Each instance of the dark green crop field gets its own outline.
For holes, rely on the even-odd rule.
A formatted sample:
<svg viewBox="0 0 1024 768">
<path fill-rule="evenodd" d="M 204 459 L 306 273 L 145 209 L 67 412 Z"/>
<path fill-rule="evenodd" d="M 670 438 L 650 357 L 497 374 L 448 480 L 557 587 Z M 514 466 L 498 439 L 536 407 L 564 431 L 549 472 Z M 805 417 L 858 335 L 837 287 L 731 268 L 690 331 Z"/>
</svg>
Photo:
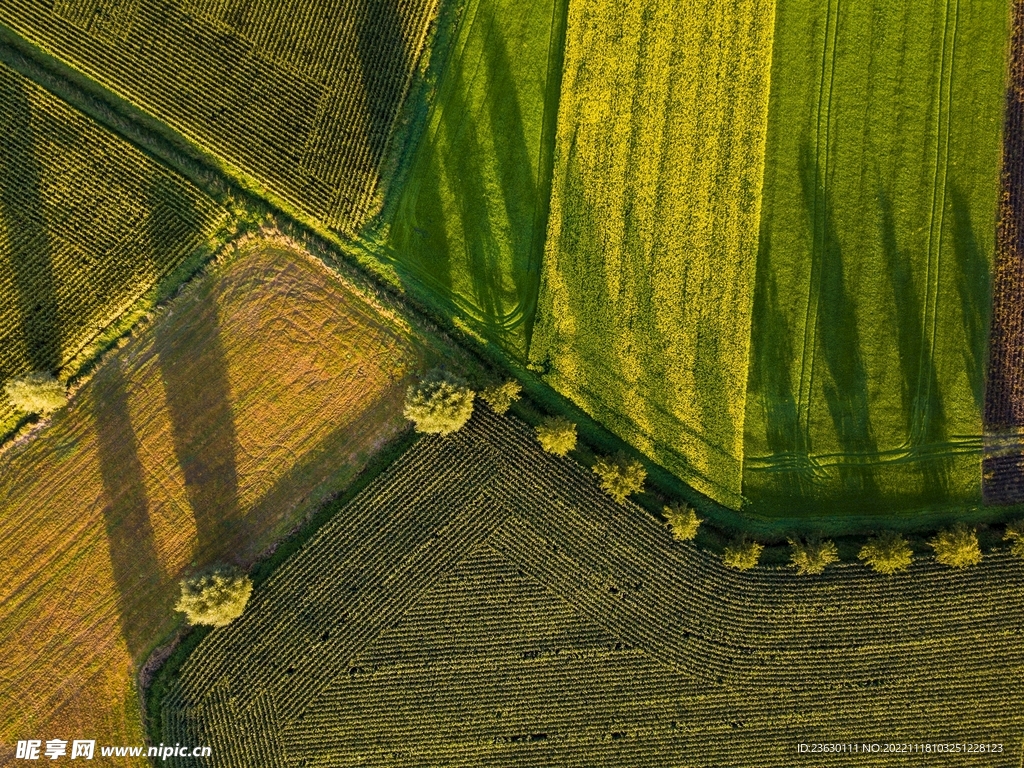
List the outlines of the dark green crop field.
<svg viewBox="0 0 1024 768">
<path fill-rule="evenodd" d="M 1015 694 L 1024 668 L 1024 569 L 1006 554 L 989 554 L 981 565 L 963 573 L 921 561 L 904 574 L 884 578 L 857 564 L 839 564 L 822 577 L 798 577 L 789 568 L 733 572 L 708 552 L 677 543 L 641 508 L 609 501 L 585 467 L 543 453 L 524 424 L 480 408 L 465 429 L 448 438 L 424 438 L 349 503 L 255 593 L 242 618 L 207 635 L 182 666 L 160 709 L 160 741 L 219 745 L 207 765 L 270 768 L 299 764 L 322 766 L 775 766 L 792 764 L 798 742 L 951 741 L 1004 743 L 1004 757 L 1017 759 L 1024 719 Z M 820 766 L 935 766 L 934 754 L 816 755 Z M 951 755 L 943 766 L 980 765 L 974 757 Z"/>
<path fill-rule="evenodd" d="M 995 247 L 1009 6 L 998 0 L 941 0 L 908 6 L 872 0 L 813 2 L 782 0 L 778 2 L 746 415 L 743 491 L 751 511 L 782 515 L 823 509 L 883 514 L 980 501 L 982 422 L 992 259 Z"/>
<path fill-rule="evenodd" d="M 558 104 L 567 0 L 470 0 L 454 5 L 458 18 L 447 60 L 432 95 L 430 116 L 398 200 L 387 242 L 387 252 L 402 274 L 428 288 L 458 319 L 525 359 L 536 306 L 551 180 L 555 117 Z"/>
<path fill-rule="evenodd" d="M 0 5 L 0 21 L 148 112 L 249 176 L 303 213 L 350 234 L 379 206 L 379 173 L 397 114 L 420 55 L 435 7 L 435 0 L 353 0 L 331 4 L 314 0 L 60 0 L 46 4 L 30 0 L 10 0 Z"/>
<path fill-rule="evenodd" d="M 213 233 L 227 213 L 182 178 L 158 166 L 145 155 L 23 77 L 0 65 L 0 385 L 10 377 L 33 371 L 57 371 Z M 18 418 L 5 397 L 0 398 L 0 436 L 7 434 Z"/>
</svg>

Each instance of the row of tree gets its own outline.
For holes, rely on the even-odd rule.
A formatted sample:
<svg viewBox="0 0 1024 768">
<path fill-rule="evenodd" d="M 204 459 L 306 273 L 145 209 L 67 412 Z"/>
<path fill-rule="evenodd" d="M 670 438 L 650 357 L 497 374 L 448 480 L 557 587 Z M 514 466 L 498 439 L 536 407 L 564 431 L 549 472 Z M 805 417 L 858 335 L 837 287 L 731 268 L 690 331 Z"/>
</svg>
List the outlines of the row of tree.
<svg viewBox="0 0 1024 768">
<path fill-rule="evenodd" d="M 952 526 L 941 530 L 926 543 L 933 549 L 935 561 L 952 568 L 962 569 L 980 563 L 983 557 L 976 530 L 959 521 Z M 913 561 L 913 552 L 909 540 L 895 531 L 884 531 L 868 540 L 860 549 L 857 558 L 877 572 L 890 575 L 907 569 Z M 827 566 L 840 561 L 835 542 L 813 538 L 804 540 L 789 539 L 791 550 L 790 561 L 800 574 L 820 574 Z M 764 547 L 758 542 L 741 537 L 726 547 L 723 558 L 726 565 L 741 570 L 747 570 L 757 565 Z M 1016 557 L 1024 559 L 1024 519 L 1007 525 L 1003 539 L 1011 543 L 1010 552 Z"/>
<path fill-rule="evenodd" d="M 476 393 L 460 378 L 444 370 L 434 370 L 408 390 L 404 413 L 419 432 L 447 435 L 460 430 L 471 417 Z M 220 567 L 181 581 L 181 596 L 175 608 L 195 624 L 224 626 L 242 614 L 253 588 L 250 578 L 236 569 Z M 619 504 L 642 490 L 647 475 L 642 463 L 621 454 L 597 458 L 592 468 L 599 478 L 601 488 Z M 928 542 L 935 554 L 936 561 L 953 568 L 964 568 L 980 563 L 983 557 L 975 529 L 960 523 L 940 531 Z M 857 557 L 878 573 L 893 574 L 908 568 L 914 559 L 910 541 L 892 530 L 870 538 L 861 548 Z M 790 563 L 800 575 L 820 574 L 840 559 L 835 542 L 812 537 L 803 539 L 790 539 Z M 536 438 L 545 452 L 564 457 L 577 445 L 577 425 L 563 416 L 551 416 L 535 427 Z M 685 502 L 664 506 L 663 513 L 674 540 L 682 542 L 694 540 L 703 521 Z M 723 564 L 741 571 L 757 567 L 765 545 L 744 536 L 724 547 Z M 504 414 L 521 395 L 521 385 L 514 380 L 481 390 L 480 396 L 497 414 Z M 63 394 L 52 381 L 40 379 L 7 387 L 10 396 L 49 399 L 45 402 L 57 405 Z M 1008 525 L 1003 539 L 1011 543 L 1011 554 L 1024 560 L 1024 519 Z"/>
<path fill-rule="evenodd" d="M 419 383 L 409 388 L 405 406 L 405 416 L 413 421 L 418 431 L 445 435 L 458 430 L 468 421 L 472 413 L 475 393 L 461 378 L 442 370 L 434 370 Z M 631 495 L 642 491 L 647 474 L 642 463 L 620 454 L 598 457 L 592 468 L 599 478 L 601 488 L 619 504 Z M 869 539 L 860 549 L 857 558 L 880 574 L 891 574 L 907 569 L 914 559 L 910 541 L 894 531 L 885 531 Z M 928 541 L 938 562 L 954 568 L 964 568 L 981 562 L 982 554 L 975 529 L 960 523 L 940 531 Z M 819 574 L 841 559 L 835 542 L 815 537 L 790 539 L 790 563 L 800 575 Z M 544 451 L 564 457 L 577 446 L 577 426 L 564 416 L 547 417 L 535 430 L 538 440 Z M 722 560 L 727 566 L 746 571 L 758 565 L 764 548 L 763 544 L 744 536 L 726 545 Z M 664 514 L 675 540 L 688 541 L 695 537 L 701 522 L 693 509 L 683 503 L 664 507 Z M 480 395 L 496 413 L 505 413 L 521 395 L 521 385 L 515 380 L 481 390 Z M 1024 520 L 1008 526 L 1004 538 L 1011 543 L 1011 552 L 1024 560 Z"/>
<path fill-rule="evenodd" d="M 443 369 L 435 369 L 427 374 L 419 383 L 409 387 L 404 408 L 405 417 L 412 421 L 417 431 L 428 434 L 449 435 L 461 429 L 471 417 L 476 394 L 464 380 Z M 621 454 L 599 457 L 592 468 L 599 477 L 602 489 L 621 504 L 629 495 L 642 491 L 647 472 L 641 462 Z M 536 437 L 544 451 L 559 456 L 565 456 L 577 446 L 577 425 L 563 416 L 546 417 L 535 429 Z M 486 388 L 480 392 L 481 398 L 498 414 L 504 414 L 521 395 L 521 384 L 511 379 L 499 385 Z"/>
</svg>

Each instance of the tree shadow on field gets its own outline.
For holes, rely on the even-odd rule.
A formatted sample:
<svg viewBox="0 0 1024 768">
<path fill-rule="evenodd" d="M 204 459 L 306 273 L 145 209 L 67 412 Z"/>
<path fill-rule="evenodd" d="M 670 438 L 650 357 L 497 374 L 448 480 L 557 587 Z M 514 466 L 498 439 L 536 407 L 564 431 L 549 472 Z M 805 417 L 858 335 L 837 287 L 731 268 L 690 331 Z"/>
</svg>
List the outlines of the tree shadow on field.
<svg viewBox="0 0 1024 768">
<path fill-rule="evenodd" d="M 627 163 L 624 176 L 622 208 L 623 233 L 619 296 L 612 297 L 609 290 L 609 303 L 602 308 L 608 324 L 617 334 L 628 335 L 632 342 L 626 346 L 627 354 L 638 359 L 615 360 L 619 388 L 627 386 L 621 372 L 631 369 L 640 373 L 638 385 L 650 421 L 663 427 L 679 425 L 673 411 L 673 389 L 670 385 L 669 370 L 672 340 L 660 331 L 658 318 L 674 312 L 676 323 L 684 321 L 686 280 L 679 286 L 678 301 L 671 306 L 657 306 L 653 304 L 657 260 L 664 249 L 654 236 L 649 238 L 650 246 L 644 242 L 643 233 L 651 234 L 652 225 L 644 210 L 638 210 L 638 199 L 643 185 L 644 163 Z M 649 122 L 644 102 L 644 69 L 647 64 L 647 49 L 652 40 L 652 35 L 641 35 L 633 73 L 634 86 L 631 98 L 629 134 L 624 138 L 629 151 L 643 145 Z M 599 229 L 592 236 L 594 255 L 603 261 L 604 251 L 600 244 Z M 648 28 L 653 22 L 654 9 L 649 7 L 643 10 L 641 28 Z M 640 415 L 630 413 L 623 392 L 614 406 L 628 416 L 635 418 Z M 659 165 L 659 183 L 665 177 L 667 158 L 663 152 Z M 671 185 L 658 183 L 658 203 L 662 202 Z M 578 200 L 586 201 L 585 180 L 579 178 Z M 702 360 L 700 349 L 693 365 L 714 367 L 715 362 Z M 586 272 L 599 281 L 607 271 L 602 267 Z M 695 395 L 698 400 L 702 399 L 703 387 L 697 387 Z M 670 121 L 666 119 L 664 131 L 669 129 Z M 703 335 L 698 328 L 698 346 Z M 608 349 L 603 357 L 612 359 Z M 663 210 L 656 202 L 654 211 Z M 596 221 L 591 213 L 591 226 Z"/>
<path fill-rule="evenodd" d="M 896 314 L 895 330 L 903 383 L 903 410 L 906 417 L 906 431 L 912 448 L 925 447 L 942 442 L 944 438 L 945 418 L 932 350 L 926 348 L 925 330 L 922 323 L 923 309 L 915 284 L 910 255 L 898 247 L 896 221 L 892 203 L 883 187 L 879 184 L 878 195 L 880 215 L 880 233 L 884 262 L 891 288 Z M 921 492 L 942 499 L 948 484 L 948 472 L 934 459 L 923 457 L 916 459 L 923 478 Z"/>
<path fill-rule="evenodd" d="M 991 305 L 991 266 L 980 246 L 974 231 L 968 202 L 960 188 L 955 184 L 950 184 L 950 193 L 952 204 L 954 250 L 957 269 L 957 288 L 960 299 L 966 345 L 964 351 L 965 365 L 976 404 L 980 412 L 984 407 L 985 369 Z"/>
<path fill-rule="evenodd" d="M 809 449 L 806 430 L 802 428 L 796 393 L 793 387 L 793 368 L 795 361 L 795 347 L 792 325 L 780 306 L 778 285 L 772 267 L 771 232 L 767 222 L 763 220 L 759 239 L 751 325 L 751 359 L 748 390 L 748 403 L 757 403 L 762 410 L 768 450 L 777 469 L 771 471 L 775 487 L 780 495 L 791 501 L 809 495 L 813 479 L 808 458 Z"/>
<path fill-rule="evenodd" d="M 879 493 L 870 467 L 862 463 L 878 451 L 870 431 L 868 377 L 862 355 L 855 306 L 846 286 L 844 259 L 833 218 L 833 202 L 818 158 L 807 140 L 801 152 L 801 175 L 805 204 L 813 242 L 812 258 L 818 261 L 818 292 L 814 356 L 825 363 L 830 379 L 824 382 L 822 389 L 843 457 L 839 460 L 838 468 L 845 495 L 866 499 L 878 498 Z M 813 386 L 807 397 L 814 399 Z"/>
<path fill-rule="evenodd" d="M 61 365 L 61 335 L 50 240 L 45 215 L 46 208 L 41 191 L 43 172 L 35 153 L 31 106 L 23 85 L 13 74 L 0 72 L 0 215 L 2 219 L 21 320 L 21 332 L 27 351 L 27 362 L 32 370 L 55 372 Z M 11 369 L 17 363 L 9 357 L 10 341 L 0 339 L 0 379 L 21 371 Z"/>
<path fill-rule="evenodd" d="M 468 300 L 479 312 L 486 334 L 511 346 L 525 347 L 502 322 L 515 305 L 529 308 L 536 299 L 540 276 L 534 261 L 536 215 L 538 194 L 532 158 L 505 36 L 489 4 L 485 0 L 474 16 L 464 18 L 462 24 L 472 21 L 474 28 L 464 34 L 482 39 L 482 56 L 476 71 L 476 61 L 451 61 L 434 108 L 440 111 L 437 134 L 425 136 L 417 152 L 414 190 L 408 202 L 403 201 L 391 244 L 399 260 L 455 304 Z M 482 103 L 475 100 L 482 80 L 487 86 Z M 456 215 L 446 219 L 443 213 L 447 202 Z"/>
<path fill-rule="evenodd" d="M 539 272 L 534 265 L 534 231 L 538 201 L 538 181 L 531 170 L 539 152 L 539 147 L 530 153 L 516 82 L 512 75 L 511 64 L 504 36 L 491 6 L 487 5 L 485 19 L 488 26 L 488 45 L 486 49 L 486 67 L 489 77 L 488 102 L 492 143 L 505 211 L 510 230 L 511 274 L 519 304 L 523 306 L 538 289 Z"/>
<path fill-rule="evenodd" d="M 548 372 L 552 352 L 564 358 L 565 369 L 578 371 L 570 383 L 581 408 L 589 413 L 604 413 L 606 419 L 623 412 L 625 374 L 620 357 L 610 347 L 610 317 L 614 319 L 614 303 L 604 279 L 587 279 L 594 275 L 602 275 L 604 254 L 601 222 L 596 211 L 587 198 L 584 174 L 578 147 L 578 136 L 575 129 L 566 144 L 561 196 L 573 206 L 562 218 L 559 230 L 553 234 L 557 239 L 557 247 L 552 254 L 553 264 L 548 269 L 557 272 L 566 289 L 558 292 L 558 324 L 552 316 L 546 321 L 553 326 L 549 334 L 547 358 L 534 360 Z M 557 329 L 558 325 L 572 329 L 570 333 L 560 334 Z"/>
<path fill-rule="evenodd" d="M 481 159 L 484 155 L 481 138 L 465 97 L 467 85 L 462 68 L 458 66 L 452 74 L 455 79 L 449 100 L 445 107 L 441 128 L 448 147 L 458 148 L 453 155 L 446 158 L 446 168 L 451 190 L 455 193 L 466 252 L 466 271 L 473 287 L 474 297 L 490 332 L 496 336 L 500 333 L 495 321 L 502 313 L 501 258 L 488 208 L 488 198 Z"/>
<path fill-rule="evenodd" d="M 423 144 L 424 157 L 417 160 L 426 166 L 426 171 L 416 174 L 416 187 L 407 205 L 404 200 L 399 213 L 400 223 L 392 228 L 393 236 L 392 245 L 403 261 L 401 265 L 411 264 L 428 279 L 431 286 L 445 299 L 453 294 L 452 257 L 452 244 L 449 238 L 441 200 L 441 182 L 445 172 L 443 159 L 433 146 L 429 147 Z"/>
<path fill-rule="evenodd" d="M 198 539 L 197 557 L 203 559 L 224 551 L 224 545 L 231 541 L 240 515 L 235 457 L 236 440 L 227 360 L 220 336 L 217 301 L 213 292 L 197 296 L 196 304 L 184 312 L 179 305 L 178 313 L 167 313 L 155 327 L 155 343 L 171 424 L 176 457 L 183 472 L 188 499 L 195 517 Z M 149 220 L 151 226 L 158 226 L 164 217 L 158 215 L 159 205 L 169 203 L 155 187 L 151 192 L 153 208 Z M 161 232 L 150 231 L 151 242 L 159 243 Z M 176 203 L 185 206 L 188 201 L 183 199 Z"/>
<path fill-rule="evenodd" d="M 143 469 L 138 452 L 138 442 L 130 420 L 125 382 L 119 359 L 114 358 L 96 377 L 92 389 L 92 407 L 98 443 L 98 456 L 106 503 L 103 511 L 114 581 L 117 589 L 122 633 L 133 661 L 140 663 L 153 641 L 149 619 L 152 615 L 165 615 L 172 610 L 172 592 L 161 588 L 167 576 L 160 564 L 148 511 Z M 151 602 L 153 595 L 165 594 L 164 604 L 157 608 Z"/>
</svg>

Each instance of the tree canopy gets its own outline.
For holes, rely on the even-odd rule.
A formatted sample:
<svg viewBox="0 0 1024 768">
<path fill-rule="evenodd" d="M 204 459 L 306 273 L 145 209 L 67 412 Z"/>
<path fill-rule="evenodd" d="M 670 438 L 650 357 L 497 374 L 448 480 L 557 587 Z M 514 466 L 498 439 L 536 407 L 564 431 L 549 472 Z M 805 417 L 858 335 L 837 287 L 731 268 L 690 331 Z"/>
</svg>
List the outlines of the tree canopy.
<svg viewBox="0 0 1024 768">
<path fill-rule="evenodd" d="M 200 574 L 181 581 L 181 595 L 175 607 L 176 610 L 185 614 L 190 623 L 217 626 L 225 626 L 242 614 L 251 594 L 253 586 L 249 577 L 231 568 L 221 568 L 211 572 Z"/>
<path fill-rule="evenodd" d="M 663 508 L 667 523 L 675 539 L 679 541 L 691 540 L 695 538 L 702 520 L 698 518 L 694 509 L 684 503 L 676 503 Z"/>
<path fill-rule="evenodd" d="M 473 412 L 474 393 L 462 379 L 442 369 L 435 369 L 427 374 L 420 382 L 408 388 L 404 409 L 404 416 L 414 423 L 416 431 L 431 434 L 447 435 L 459 430 L 467 423 Z"/>
<path fill-rule="evenodd" d="M 513 379 L 507 381 L 502 384 L 486 388 L 480 392 L 480 396 L 496 414 L 503 414 L 508 411 L 512 404 L 520 398 L 522 389 L 521 384 Z"/>
<path fill-rule="evenodd" d="M 963 522 L 958 522 L 953 527 L 941 530 L 928 543 L 934 549 L 936 560 L 945 565 L 956 568 L 963 568 L 980 563 L 982 559 L 982 555 L 975 529 L 969 529 Z"/>
<path fill-rule="evenodd" d="M 6 394 L 15 407 L 27 413 L 46 415 L 60 409 L 67 404 L 67 391 L 65 386 L 50 373 L 44 372 L 35 372 L 11 379 L 5 385 Z"/>
<path fill-rule="evenodd" d="M 800 575 L 821 574 L 828 565 L 839 562 L 838 549 L 833 541 L 822 541 L 815 538 L 804 540 L 790 540 L 791 552 L 790 561 Z"/>
<path fill-rule="evenodd" d="M 623 503 L 630 494 L 641 491 L 646 477 L 646 471 L 640 461 L 628 459 L 625 455 L 620 453 L 612 457 L 600 457 L 593 467 L 593 471 L 599 476 L 601 488 L 618 503 Z"/>
<path fill-rule="evenodd" d="M 913 554 L 908 542 L 905 538 L 893 531 L 886 531 L 869 539 L 859 552 L 858 557 L 878 573 L 891 574 L 909 567 L 913 559 Z"/>
<path fill-rule="evenodd" d="M 544 450 L 555 455 L 564 456 L 576 447 L 577 441 L 577 429 L 576 424 L 561 416 L 547 417 L 542 423 L 535 428 L 538 441 Z"/>
<path fill-rule="evenodd" d="M 757 566 L 764 548 L 762 544 L 745 538 L 741 538 L 726 546 L 723 555 L 723 561 L 726 566 L 740 570 L 749 570 Z"/>
</svg>

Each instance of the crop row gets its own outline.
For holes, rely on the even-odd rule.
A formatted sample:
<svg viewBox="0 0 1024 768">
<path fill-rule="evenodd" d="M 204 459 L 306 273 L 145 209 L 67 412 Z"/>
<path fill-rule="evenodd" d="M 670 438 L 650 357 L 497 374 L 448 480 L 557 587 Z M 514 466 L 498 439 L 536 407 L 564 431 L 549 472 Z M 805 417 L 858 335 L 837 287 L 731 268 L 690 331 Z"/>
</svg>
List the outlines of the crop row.
<svg viewBox="0 0 1024 768">
<path fill-rule="evenodd" d="M 940 722 L 976 739 L 1006 740 L 1022 718 L 1011 709 L 1014 669 L 1024 668 L 1020 637 L 1024 571 L 1014 559 L 994 557 L 965 573 L 918 563 L 909 575 L 886 578 L 851 565 L 813 579 L 770 568 L 738 574 L 689 544 L 679 545 L 638 506 L 611 502 L 584 467 L 541 451 L 527 426 L 481 407 L 463 430 L 448 438 L 426 437 L 347 506 L 258 592 L 243 618 L 207 638 L 184 666 L 175 695 L 165 699 L 165 740 L 208 731 L 223 739 L 255 727 L 276 732 L 285 758 L 233 745 L 216 764 L 241 766 L 253 760 L 296 762 L 330 752 L 338 763 L 405 765 L 647 765 L 668 757 L 695 765 L 776 764 L 792 751 L 791 740 L 921 738 Z M 901 763 L 928 765 L 922 756 Z"/>
<path fill-rule="evenodd" d="M 1001 611 L 990 589 L 993 571 L 955 573 L 930 563 L 920 563 L 907 576 L 885 579 L 858 567 L 839 567 L 835 573 L 804 584 L 790 572 L 764 569 L 754 575 L 731 572 L 705 552 L 672 543 L 666 531 L 642 515 L 624 515 L 598 491 L 589 473 L 570 462 L 550 458 L 538 484 L 519 484 L 518 494 L 534 498 L 521 506 L 524 520 L 514 532 L 501 531 L 495 545 L 514 547 L 529 562 L 539 561 L 548 578 L 566 581 L 565 594 L 577 593 L 599 602 L 592 609 L 599 615 L 613 616 L 625 604 L 639 615 L 645 609 L 666 615 L 653 624 L 666 627 L 686 617 L 700 624 L 706 623 L 689 605 L 710 600 L 720 607 L 714 629 L 719 644 L 746 645 L 747 639 L 767 634 L 814 638 L 825 626 L 830 635 L 852 643 L 876 634 L 881 626 L 899 628 L 904 637 L 933 635 L 935 631 L 959 632 L 973 620 L 964 615 L 961 628 L 940 610 L 943 605 L 969 599 L 980 617 Z M 1018 563 L 996 555 L 994 568 L 1014 583 L 1020 580 Z M 528 431 L 520 429 L 508 446 L 519 446 L 524 455 L 509 462 L 515 467 L 531 449 Z M 834 596 L 856 584 L 858 598 L 837 603 Z M 833 619 L 840 613 L 852 619 L 836 626 Z M 694 625 L 682 628 L 700 634 Z"/>
<path fill-rule="evenodd" d="M 446 571 L 468 543 L 485 538 L 490 530 L 485 523 L 488 513 L 501 514 L 499 506 L 476 491 L 490 469 L 488 461 L 479 461 L 477 469 L 457 479 L 440 477 L 422 484 L 390 505 L 371 508 L 376 514 L 361 531 L 362 535 L 346 549 L 336 548 L 331 525 L 326 527 L 308 549 L 312 557 L 297 565 L 315 564 L 312 572 L 289 573 L 287 568 L 267 588 L 263 600 L 284 607 L 284 611 L 253 612 L 241 620 L 233 639 L 239 653 L 222 655 L 219 660 L 234 690 L 267 689 L 277 695 L 282 716 L 294 716 L 330 677 L 322 672 L 341 665 L 407 607 L 428 586 L 438 572 Z M 343 516 L 338 516 L 333 527 L 350 522 Z"/>
<path fill-rule="evenodd" d="M 434 12 L 435 0 L 353 0 L 341 3 L 264 0 L 243 4 L 146 1 L 121 5 L 104 14 L 81 17 L 65 3 L 41 5 L 30 0 L 14 0 L 0 9 L 3 21 L 252 176 L 300 210 L 338 229 L 356 229 L 374 203 L 380 163 Z"/>
<path fill-rule="evenodd" d="M 147 157 L 13 71 L 0 66 L 0 175 L 4 179 L 0 196 L 0 381 L 34 370 L 57 370 L 159 279 L 192 252 L 226 214 L 184 180 L 160 168 Z"/>
</svg>

